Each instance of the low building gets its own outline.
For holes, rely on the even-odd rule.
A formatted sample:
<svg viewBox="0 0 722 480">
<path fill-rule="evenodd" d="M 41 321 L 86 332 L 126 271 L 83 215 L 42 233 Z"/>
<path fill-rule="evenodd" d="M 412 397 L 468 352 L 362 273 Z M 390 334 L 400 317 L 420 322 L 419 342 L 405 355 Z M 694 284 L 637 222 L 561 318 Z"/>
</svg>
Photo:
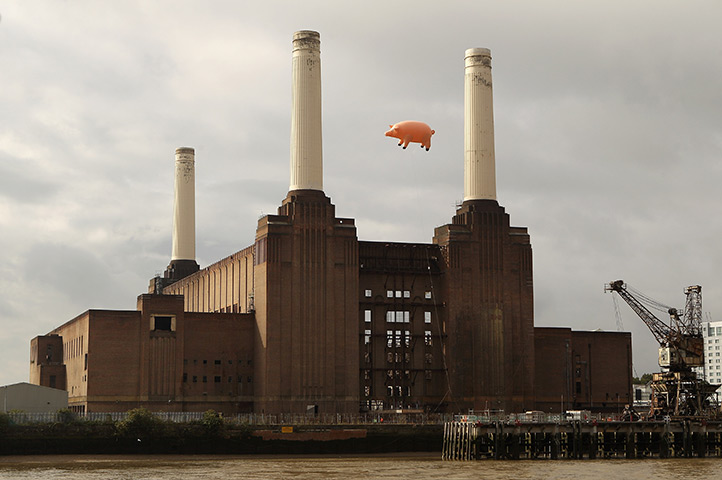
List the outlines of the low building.
<svg viewBox="0 0 722 480">
<path fill-rule="evenodd" d="M 202 411 L 213 409 L 228 414 L 251 411 L 253 403 L 253 320 L 250 314 L 183 312 L 183 296 L 142 294 L 138 296 L 138 311 L 89 310 L 46 335 L 34 338 L 31 344 L 31 382 L 40 384 L 54 379 L 57 388 L 66 389 L 66 405 L 75 412 L 113 412 L 143 407 L 156 411 Z"/>
<path fill-rule="evenodd" d="M 595 412 L 621 413 L 627 405 L 632 405 L 632 363 L 631 332 L 576 331 L 566 328 L 536 327 L 534 331 L 535 344 L 536 398 L 537 409 L 548 413 L 570 410 L 589 410 Z"/>
<path fill-rule="evenodd" d="M 23 382 L 0 387 L 0 412 L 4 413 L 12 411 L 20 411 L 28 413 L 38 413 L 55 412 L 68 407 L 68 392 L 61 389 L 53 388 Z"/>
</svg>

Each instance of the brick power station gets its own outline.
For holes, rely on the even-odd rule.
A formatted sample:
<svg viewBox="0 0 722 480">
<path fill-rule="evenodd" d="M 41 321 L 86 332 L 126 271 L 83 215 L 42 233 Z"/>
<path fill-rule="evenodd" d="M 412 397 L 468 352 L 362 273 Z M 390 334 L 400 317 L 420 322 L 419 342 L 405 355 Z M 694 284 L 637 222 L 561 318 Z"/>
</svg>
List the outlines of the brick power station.
<svg viewBox="0 0 722 480">
<path fill-rule="evenodd" d="M 354 413 L 367 410 L 418 409 L 430 412 L 462 412 L 485 409 L 558 411 L 562 408 L 616 411 L 631 400 L 631 335 L 619 332 L 580 332 L 565 328 L 534 328 L 532 247 L 526 227 L 514 227 L 496 195 L 491 66 L 489 49 L 471 48 L 465 54 L 464 147 L 464 200 L 449 223 L 435 228 L 432 244 L 359 241 L 353 219 L 336 217 L 335 207 L 323 192 L 320 50 L 319 33 L 299 30 L 293 38 L 293 64 L 290 188 L 277 213 L 258 220 L 255 243 L 201 270 L 195 259 L 194 149 L 177 148 L 172 257 L 164 276 L 151 279 L 149 293 L 139 295 L 136 311 L 90 310 L 31 342 L 30 383 L 68 390 L 70 408 L 80 412 L 122 411 L 141 406 L 158 411 L 203 411 L 211 408 L 226 413 Z"/>
</svg>

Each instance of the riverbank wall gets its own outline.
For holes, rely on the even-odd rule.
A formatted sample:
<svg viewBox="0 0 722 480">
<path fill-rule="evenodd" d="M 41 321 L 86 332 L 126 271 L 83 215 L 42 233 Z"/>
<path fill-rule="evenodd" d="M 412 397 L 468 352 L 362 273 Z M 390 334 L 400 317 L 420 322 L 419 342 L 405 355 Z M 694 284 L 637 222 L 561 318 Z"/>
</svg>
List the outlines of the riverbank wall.
<svg viewBox="0 0 722 480">
<path fill-rule="evenodd" d="M 166 424 L 143 431 L 130 431 L 119 428 L 115 422 L 100 423 L 74 422 L 65 423 L 22 425 L 11 426 L 0 433 L 0 455 L 77 454 L 378 454 L 404 452 L 430 452 L 441 453 L 443 437 L 443 425 L 394 425 L 344 426 L 326 425 L 301 426 L 287 425 L 265 425 L 261 427 L 243 426 L 223 426 L 211 428 L 202 424 Z"/>
</svg>

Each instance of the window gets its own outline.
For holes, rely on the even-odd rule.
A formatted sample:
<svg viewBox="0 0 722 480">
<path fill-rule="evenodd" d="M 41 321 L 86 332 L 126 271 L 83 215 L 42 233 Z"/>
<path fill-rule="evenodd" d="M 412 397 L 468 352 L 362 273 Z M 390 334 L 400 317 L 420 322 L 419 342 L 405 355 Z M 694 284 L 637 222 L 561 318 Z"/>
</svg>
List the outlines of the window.
<svg viewBox="0 0 722 480">
<path fill-rule="evenodd" d="M 432 332 L 428 330 L 424 331 L 424 339 L 425 345 L 430 346 L 432 346 Z"/>
<path fill-rule="evenodd" d="M 366 397 L 369 397 L 371 393 L 371 389 L 370 386 L 366 385 L 368 386 L 364 386 L 364 393 Z"/>
<path fill-rule="evenodd" d="M 195 383 L 197 383 L 197 376 L 193 376 L 192 378 L 192 382 Z"/>
<path fill-rule="evenodd" d="M 430 353 L 426 353 L 425 356 L 425 361 L 428 365 L 429 364 L 433 363 L 433 355 Z"/>
<path fill-rule="evenodd" d="M 431 315 L 432 315 L 430 311 L 425 311 L 424 314 L 424 323 L 430 324 L 431 322 Z"/>
<path fill-rule="evenodd" d="M 718 336 L 722 335 L 722 327 L 716 327 L 716 335 Z"/>
<path fill-rule="evenodd" d="M 370 380 L 371 375 L 370 374 L 370 370 L 366 369 L 364 371 L 364 379 L 366 380 Z"/>
<path fill-rule="evenodd" d="M 404 291 L 403 293 L 403 297 L 406 298 L 410 298 L 410 291 Z"/>
<path fill-rule="evenodd" d="M 397 298 L 401 298 L 402 296 L 402 291 L 395 291 L 395 297 Z"/>
<path fill-rule="evenodd" d="M 389 348 L 393 346 L 393 331 L 391 330 L 387 330 L 387 347 L 389 347 Z"/>
<path fill-rule="evenodd" d="M 372 311 L 370 310 L 365 310 L 364 313 L 364 320 L 366 323 L 370 323 L 372 319 Z"/>
<path fill-rule="evenodd" d="M 406 347 L 409 347 L 410 345 L 410 331 L 406 330 L 405 332 L 404 341 Z"/>
<path fill-rule="evenodd" d="M 220 365 L 221 364 L 221 360 L 218 360 L 218 359 L 214 361 L 215 366 L 216 365 Z"/>
<path fill-rule="evenodd" d="M 150 322 L 150 329 L 153 331 L 175 331 L 175 316 L 169 316 L 151 315 Z"/>
<path fill-rule="evenodd" d="M 183 373 L 182 381 L 183 383 L 187 383 L 188 379 L 188 375 L 187 373 Z"/>
<path fill-rule="evenodd" d="M 372 297 L 372 290 L 368 289 L 366 289 L 365 292 L 365 297 L 368 298 Z"/>
<path fill-rule="evenodd" d="M 387 298 L 393 298 L 394 294 L 395 293 L 391 290 L 387 290 Z"/>
<path fill-rule="evenodd" d="M 365 330 L 364 333 L 364 344 L 366 345 L 370 344 L 371 340 L 371 330 Z"/>
<path fill-rule="evenodd" d="M 388 387 L 387 385 L 387 392 L 388 396 L 393 397 L 394 393 L 394 387 L 389 385 Z"/>
<path fill-rule="evenodd" d="M 395 312 L 393 311 L 387 311 L 386 316 L 386 321 L 390 323 L 396 322 L 395 321 Z"/>
<path fill-rule="evenodd" d="M 207 383 L 207 376 L 203 376 L 202 378 L 202 382 L 205 383 Z"/>
<path fill-rule="evenodd" d="M 430 370 L 425 370 L 425 379 L 427 380 L 431 380 L 432 378 L 432 371 Z"/>
<path fill-rule="evenodd" d="M 221 376 L 214 376 L 214 383 L 221 383 Z"/>
<path fill-rule="evenodd" d="M 396 333 L 395 343 L 396 347 L 401 347 L 401 332 L 402 331 L 398 330 L 394 333 Z"/>
<path fill-rule="evenodd" d="M 425 294 L 425 299 L 431 299 L 432 297 L 431 291 L 426 291 Z"/>
<path fill-rule="evenodd" d="M 228 377 L 228 383 L 232 383 L 232 376 L 228 376 L 227 379 Z"/>
</svg>

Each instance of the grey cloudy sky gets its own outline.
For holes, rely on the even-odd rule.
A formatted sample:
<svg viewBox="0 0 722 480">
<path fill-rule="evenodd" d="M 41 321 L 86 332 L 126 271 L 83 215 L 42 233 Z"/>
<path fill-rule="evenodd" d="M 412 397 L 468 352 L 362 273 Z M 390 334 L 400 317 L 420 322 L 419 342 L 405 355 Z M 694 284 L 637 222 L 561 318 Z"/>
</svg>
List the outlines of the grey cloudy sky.
<svg viewBox="0 0 722 480">
<path fill-rule="evenodd" d="M 430 242 L 435 227 L 449 222 L 463 194 L 463 51 L 484 46 L 492 50 L 498 195 L 515 225 L 528 226 L 534 250 L 536 325 L 617 330 L 612 297 L 602 291 L 605 282 L 621 278 L 653 298 L 682 307 L 684 286 L 701 283 L 707 318 L 722 319 L 722 223 L 719 217 L 722 176 L 722 37 L 719 33 L 722 3 L 715 1 L 393 1 L 339 2 L 44 1 L 0 2 L 0 365 L 0 385 L 28 380 L 29 341 L 91 308 L 134 309 L 136 296 L 146 291 L 149 279 L 167 266 L 170 255 L 174 149 L 182 145 L 196 148 L 197 256 L 202 267 L 253 243 L 258 216 L 274 212 L 288 190 L 290 115 L 291 41 L 293 31 L 309 29 L 321 32 L 323 94 L 325 191 L 336 205 L 337 216 L 355 218 L 360 240 Z M 408 119 L 424 120 L 436 130 L 432 150 L 402 149 L 383 134 L 389 124 Z M 636 372 L 656 370 L 656 344 L 640 320 L 622 303 L 624 329 L 632 331 Z"/>
</svg>

